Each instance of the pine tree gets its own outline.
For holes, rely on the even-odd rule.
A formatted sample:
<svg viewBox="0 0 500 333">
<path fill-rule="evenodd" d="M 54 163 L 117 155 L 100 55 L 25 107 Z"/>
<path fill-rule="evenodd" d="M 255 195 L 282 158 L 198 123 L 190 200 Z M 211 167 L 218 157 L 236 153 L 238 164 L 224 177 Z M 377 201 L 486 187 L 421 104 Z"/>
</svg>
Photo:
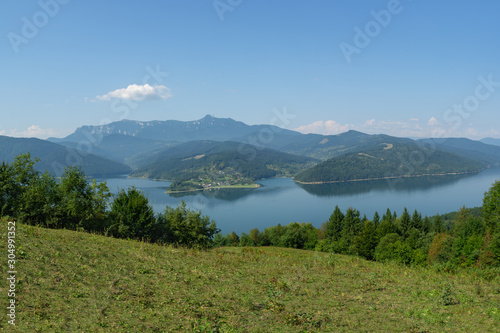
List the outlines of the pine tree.
<svg viewBox="0 0 500 333">
<path fill-rule="evenodd" d="M 419 230 L 423 229 L 422 228 L 422 217 L 420 213 L 415 209 L 415 210 L 412 216 L 412 220 L 411 222 L 413 227 Z"/>
<path fill-rule="evenodd" d="M 434 230 L 436 233 L 440 233 L 444 232 L 444 228 L 443 221 L 440 215 L 438 214 L 437 214 L 434 219 Z"/>
<path fill-rule="evenodd" d="M 377 229 L 375 223 L 368 220 L 364 222 L 360 235 L 356 236 L 354 241 L 355 245 L 354 246 L 356 250 L 357 254 L 368 260 L 374 260 L 374 255 L 375 249 L 378 243 Z"/>
<path fill-rule="evenodd" d="M 400 234 L 405 238 L 407 238 L 411 229 L 413 228 L 412 223 L 412 221 L 408 212 L 407 208 L 405 206 L 403 213 L 400 218 Z"/>
<path fill-rule="evenodd" d="M 393 220 L 393 216 L 392 213 L 389 208 L 388 208 L 385 214 L 383 215 L 382 220 L 385 221 L 391 221 Z"/>
<path fill-rule="evenodd" d="M 492 235 L 499 229 L 500 213 L 500 181 L 496 181 L 488 191 L 484 195 L 482 208 L 483 212 L 483 216 L 487 232 L 487 233 Z"/>
<path fill-rule="evenodd" d="M 351 207 L 346 211 L 346 213 L 343 222 L 343 226 L 341 234 L 342 241 L 345 245 L 346 249 L 350 252 L 354 252 L 351 250 L 351 246 L 353 243 L 354 239 L 359 233 L 362 226 L 360 218 L 360 212 Z"/>
<path fill-rule="evenodd" d="M 380 217 L 377 211 L 375 211 L 373 218 L 373 223 L 374 223 L 377 228 L 380 222 Z"/>
<path fill-rule="evenodd" d="M 343 226 L 344 215 L 339 208 L 337 204 L 327 223 L 326 234 L 326 236 L 334 241 L 337 241 L 341 236 L 341 234 Z"/>
<path fill-rule="evenodd" d="M 431 230 L 431 222 L 429 217 L 428 216 L 424 216 L 426 217 L 422 220 L 422 227 L 421 229 L 424 234 L 426 234 L 430 232 Z"/>
</svg>

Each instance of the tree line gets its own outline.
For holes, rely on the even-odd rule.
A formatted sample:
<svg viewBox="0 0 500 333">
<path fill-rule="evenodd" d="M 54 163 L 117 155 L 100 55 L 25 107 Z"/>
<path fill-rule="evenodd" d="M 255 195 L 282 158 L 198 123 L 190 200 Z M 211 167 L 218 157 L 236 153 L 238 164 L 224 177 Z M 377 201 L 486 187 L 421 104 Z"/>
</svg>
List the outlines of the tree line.
<svg viewBox="0 0 500 333">
<path fill-rule="evenodd" d="M 62 228 L 97 233 L 118 238 L 144 240 L 157 243 L 174 244 L 205 248 L 211 246 L 214 235 L 219 232 L 214 221 L 198 212 L 187 209 L 184 201 L 176 208 L 167 206 L 162 213 L 155 214 L 145 194 L 133 187 L 126 190 L 122 189 L 114 197 L 105 183 L 88 182 L 82 170 L 77 167 L 67 167 L 61 177 L 57 178 L 47 172 L 43 174 L 33 168 L 36 162 L 31 159 L 30 154 L 18 155 L 11 164 L 3 162 L 0 166 L 0 216 L 12 217 L 23 223 L 58 229 Z"/>
<path fill-rule="evenodd" d="M 352 207 L 343 212 L 336 206 L 329 219 L 320 228 L 316 228 L 310 223 L 293 223 L 283 226 L 279 224 L 262 230 L 254 229 L 240 235 L 234 232 L 225 235 L 217 234 L 214 239 L 215 246 L 274 246 L 313 250 L 360 256 L 366 259 L 384 262 L 394 261 L 407 265 L 419 265 L 436 264 L 448 268 L 476 266 L 480 267 L 493 266 L 500 267 L 500 182 L 496 182 L 485 195 L 482 208 L 472 209 L 463 208 L 450 219 L 445 219 L 446 216 L 423 217 L 417 210 L 411 213 L 405 208 L 400 216 L 388 209 L 381 217 L 377 211 L 371 220 Z"/>
</svg>

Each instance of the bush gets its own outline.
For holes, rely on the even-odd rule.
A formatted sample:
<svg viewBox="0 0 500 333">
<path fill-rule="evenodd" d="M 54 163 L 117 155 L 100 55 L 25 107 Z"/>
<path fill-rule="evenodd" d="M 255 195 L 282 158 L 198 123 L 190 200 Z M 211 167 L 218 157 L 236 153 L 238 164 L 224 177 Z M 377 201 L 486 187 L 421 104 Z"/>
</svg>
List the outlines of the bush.
<svg viewBox="0 0 500 333">
<path fill-rule="evenodd" d="M 207 216 L 201 216 L 201 211 L 194 211 L 187 209 L 184 201 L 181 201 L 181 205 L 174 209 L 168 206 L 166 208 L 164 214 L 168 229 L 170 231 L 172 236 L 171 241 L 178 244 L 194 247 L 206 248 L 212 246 L 213 239 L 216 234 L 220 232 L 214 221 Z"/>
<path fill-rule="evenodd" d="M 126 190 L 121 190 L 112 203 L 110 214 L 110 225 L 107 232 L 114 237 L 123 238 L 147 239 L 154 240 L 160 238 L 152 232 L 155 231 L 155 219 L 152 207 L 149 204 L 147 197 L 140 191 L 133 187 Z"/>
</svg>

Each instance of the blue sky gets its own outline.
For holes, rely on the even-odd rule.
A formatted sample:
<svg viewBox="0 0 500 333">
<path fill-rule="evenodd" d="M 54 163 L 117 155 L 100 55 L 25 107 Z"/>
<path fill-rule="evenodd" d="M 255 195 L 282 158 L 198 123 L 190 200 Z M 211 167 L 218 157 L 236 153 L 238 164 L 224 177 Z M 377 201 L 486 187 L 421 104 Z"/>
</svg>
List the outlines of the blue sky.
<svg viewBox="0 0 500 333">
<path fill-rule="evenodd" d="M 2 67 L 0 85 L 0 135 L 35 137 L 64 136 L 83 125 L 94 125 L 123 119 L 148 120 L 197 120 L 208 114 L 224 118 L 228 117 L 251 124 L 274 124 L 308 133 L 336 134 L 350 129 L 408 137 L 500 137 L 500 1 L 407 0 L 375 1 L 293 0 L 271 1 L 257 0 L 151 1 L 5 0 L 0 3 L 0 62 Z M 276 113 L 286 113 L 286 121 L 276 121 Z"/>
</svg>

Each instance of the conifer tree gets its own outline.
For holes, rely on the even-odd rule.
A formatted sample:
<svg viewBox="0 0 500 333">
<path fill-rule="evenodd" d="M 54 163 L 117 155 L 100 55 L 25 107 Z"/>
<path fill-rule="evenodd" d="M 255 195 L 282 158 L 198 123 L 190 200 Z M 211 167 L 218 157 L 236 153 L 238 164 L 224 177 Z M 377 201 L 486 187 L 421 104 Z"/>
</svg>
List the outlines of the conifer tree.
<svg viewBox="0 0 500 333">
<path fill-rule="evenodd" d="M 440 215 L 438 213 L 434 219 L 434 230 L 436 233 L 440 233 L 444 232 L 444 228 L 443 221 Z"/>
<path fill-rule="evenodd" d="M 403 212 L 400 218 L 400 225 L 399 223 L 400 229 L 400 234 L 405 238 L 407 238 L 411 229 L 412 229 L 412 221 L 408 212 L 407 208 L 405 207 Z"/>
<path fill-rule="evenodd" d="M 415 210 L 412 216 L 412 220 L 411 222 L 413 227 L 419 230 L 423 229 L 422 228 L 422 217 L 420 213 L 415 209 Z"/>
<path fill-rule="evenodd" d="M 327 237 L 333 240 L 333 241 L 337 241 L 341 236 L 341 234 L 343 226 L 344 215 L 339 208 L 337 204 L 327 223 L 326 233 Z"/>
</svg>

